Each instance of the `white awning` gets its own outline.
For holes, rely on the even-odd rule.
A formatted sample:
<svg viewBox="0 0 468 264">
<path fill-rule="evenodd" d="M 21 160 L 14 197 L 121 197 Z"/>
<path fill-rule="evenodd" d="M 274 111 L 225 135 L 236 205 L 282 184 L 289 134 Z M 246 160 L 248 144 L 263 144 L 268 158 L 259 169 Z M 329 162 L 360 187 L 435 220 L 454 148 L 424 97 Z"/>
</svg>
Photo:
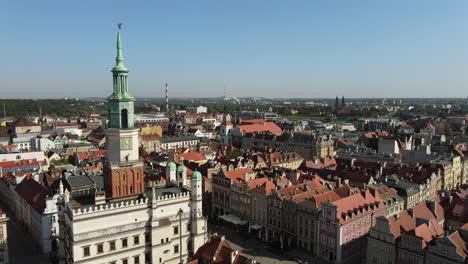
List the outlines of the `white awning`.
<svg viewBox="0 0 468 264">
<path fill-rule="evenodd" d="M 237 225 L 243 225 L 247 223 L 247 221 L 242 220 L 238 217 L 234 215 L 231 215 L 227 214 L 229 215 L 224 215 L 220 216 L 220 218 L 228 222 L 230 222 Z"/>
<path fill-rule="evenodd" d="M 260 225 L 253 225 L 249 227 L 252 229 L 253 229 L 257 230 L 262 228 L 262 226 Z"/>
</svg>

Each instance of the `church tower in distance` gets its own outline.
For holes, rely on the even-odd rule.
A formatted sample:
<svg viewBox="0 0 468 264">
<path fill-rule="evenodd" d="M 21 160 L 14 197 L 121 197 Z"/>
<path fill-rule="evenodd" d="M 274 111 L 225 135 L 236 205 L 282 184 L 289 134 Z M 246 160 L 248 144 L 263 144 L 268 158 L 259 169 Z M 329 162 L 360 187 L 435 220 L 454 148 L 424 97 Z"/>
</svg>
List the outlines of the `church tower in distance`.
<svg viewBox="0 0 468 264">
<path fill-rule="evenodd" d="M 144 191 L 144 178 L 143 163 L 139 158 L 139 150 L 138 133 L 139 129 L 134 127 L 134 98 L 128 93 L 128 70 L 123 63 L 122 46 L 120 35 L 120 24 L 117 36 L 117 50 L 116 65 L 112 68 L 113 78 L 113 92 L 108 98 L 109 115 L 108 128 L 105 132 L 106 134 L 107 158 L 104 167 L 104 185 L 106 198 L 114 201 L 119 200 L 134 198 Z"/>
</svg>

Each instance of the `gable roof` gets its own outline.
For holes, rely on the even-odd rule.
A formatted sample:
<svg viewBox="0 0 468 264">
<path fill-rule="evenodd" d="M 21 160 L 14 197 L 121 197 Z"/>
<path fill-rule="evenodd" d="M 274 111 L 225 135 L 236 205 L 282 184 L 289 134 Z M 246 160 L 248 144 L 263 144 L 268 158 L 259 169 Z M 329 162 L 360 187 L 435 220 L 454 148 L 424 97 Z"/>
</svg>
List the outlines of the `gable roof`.
<svg viewBox="0 0 468 264">
<path fill-rule="evenodd" d="M 203 263 L 207 262 L 208 263 L 223 263 L 230 264 L 231 253 L 233 250 L 229 243 L 219 236 L 215 235 L 216 236 L 211 237 L 209 241 L 200 247 L 195 254 L 193 258 L 202 262 Z"/>
<path fill-rule="evenodd" d="M 19 195 L 25 199 L 38 213 L 43 213 L 46 206 L 46 197 L 53 197 L 54 193 L 42 185 L 37 182 L 33 179 L 28 178 L 24 180 L 17 186 L 16 191 Z"/>
<path fill-rule="evenodd" d="M 264 132 L 278 133 L 282 133 L 282 129 L 272 122 L 266 122 L 262 123 L 258 123 L 246 125 L 239 125 L 240 130 L 245 134 L 245 133 Z"/>
<path fill-rule="evenodd" d="M 369 214 L 381 210 L 386 206 L 381 202 L 380 196 L 376 192 L 375 196 L 367 189 L 366 191 L 360 192 L 355 193 L 343 198 L 332 202 L 337 208 L 337 218 L 340 219 L 340 223 L 344 224 L 350 221 L 354 220 L 354 216 L 356 216 L 356 213 L 359 212 L 360 216 Z"/>
</svg>

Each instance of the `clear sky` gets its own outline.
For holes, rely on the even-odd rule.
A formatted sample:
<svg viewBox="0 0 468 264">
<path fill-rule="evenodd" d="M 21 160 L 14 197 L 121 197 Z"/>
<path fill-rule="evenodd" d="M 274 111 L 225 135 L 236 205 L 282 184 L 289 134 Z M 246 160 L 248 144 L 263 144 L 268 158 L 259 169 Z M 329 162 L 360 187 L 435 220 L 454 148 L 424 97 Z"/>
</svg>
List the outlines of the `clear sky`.
<svg viewBox="0 0 468 264">
<path fill-rule="evenodd" d="M 47 0 L 0 0 L 0 98 L 44 98 L 109 96 L 112 90 L 111 69 L 115 62 L 115 41 L 118 21 L 124 23 L 122 34 L 125 63 L 129 70 L 129 90 L 136 97 L 163 97 L 164 82 L 169 82 L 171 97 L 217 97 L 223 95 L 225 86 L 229 96 L 250 96 L 310 98 L 343 96 L 348 97 L 466 97 L 468 93 L 468 0 L 389 0 L 385 1 L 373 0 L 218 0 L 114 1 L 98 0 L 81 1 Z"/>
</svg>

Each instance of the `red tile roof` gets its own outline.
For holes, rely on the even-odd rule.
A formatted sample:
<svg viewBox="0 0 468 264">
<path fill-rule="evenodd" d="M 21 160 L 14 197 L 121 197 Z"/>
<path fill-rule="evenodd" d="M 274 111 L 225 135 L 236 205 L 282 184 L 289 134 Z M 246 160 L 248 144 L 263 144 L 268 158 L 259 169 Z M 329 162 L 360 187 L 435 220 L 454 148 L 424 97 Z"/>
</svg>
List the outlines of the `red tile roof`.
<svg viewBox="0 0 468 264">
<path fill-rule="evenodd" d="M 390 136 L 390 133 L 386 131 L 383 131 L 379 132 L 369 132 L 364 134 L 365 137 L 370 138 L 377 138 L 385 136 Z"/>
<path fill-rule="evenodd" d="M 223 126 L 233 126 L 233 123 L 229 121 L 225 121 L 220 124 Z"/>
<path fill-rule="evenodd" d="M 42 185 L 37 182 L 33 179 L 25 179 L 17 186 L 16 191 L 19 195 L 25 199 L 34 209 L 40 213 L 43 213 L 46 205 L 46 197 L 53 197 L 54 193 Z"/>
<path fill-rule="evenodd" d="M 267 180 L 264 184 L 253 189 L 252 190 L 252 191 L 265 194 L 265 195 L 269 195 L 272 191 L 272 190 L 276 189 L 276 186 L 274 182 L 270 180 L 268 182 Z"/>
<path fill-rule="evenodd" d="M 356 193 L 336 201 L 331 202 L 337 207 L 337 218 L 340 219 L 340 223 L 344 224 L 350 221 L 354 220 L 355 213 L 364 208 L 363 212 L 359 216 L 370 214 L 380 210 L 383 210 L 385 206 L 381 201 L 380 197 L 377 193 L 374 197 L 369 190 L 364 190 L 366 191 Z M 377 205 L 379 206 L 377 209 Z M 346 218 L 346 214 L 348 217 Z"/>
<path fill-rule="evenodd" d="M 448 237 L 456 247 L 456 253 L 461 256 L 466 258 L 468 255 L 468 239 L 465 237 L 461 236 L 460 231 L 457 231 L 453 233 Z M 465 229 L 468 223 L 463 226 L 466 232 L 467 230 Z"/>
<path fill-rule="evenodd" d="M 182 157 L 187 161 L 197 161 L 206 160 L 206 157 L 202 154 L 198 152 L 187 152 L 189 153 L 184 153 L 175 155 L 174 162 L 178 164 L 179 164 L 180 160 L 180 157 Z"/>
<path fill-rule="evenodd" d="M 27 119 L 21 118 L 22 119 L 18 119 L 14 124 L 15 127 L 32 126 L 39 126 L 38 124 L 32 121 Z"/>
<path fill-rule="evenodd" d="M 260 123 L 245 125 L 239 125 L 240 130 L 244 133 L 264 132 L 270 132 L 275 134 L 282 133 L 282 129 L 272 122 L 263 122 L 265 123 Z"/>
<path fill-rule="evenodd" d="M 234 183 L 235 183 L 239 185 L 243 184 L 240 182 L 245 181 L 245 173 L 255 173 L 252 169 L 248 168 L 242 168 L 236 170 L 228 171 L 225 173 L 227 177 L 232 179 Z"/>
<path fill-rule="evenodd" d="M 93 151 L 83 152 L 76 152 L 76 154 L 78 158 L 79 161 L 87 160 L 89 161 L 93 161 L 101 159 L 105 157 L 106 155 L 106 150 L 91 150 Z"/>
<path fill-rule="evenodd" d="M 212 236 L 210 240 L 199 248 L 192 259 L 197 260 L 203 263 L 211 263 L 230 264 L 231 254 L 233 250 L 231 246 L 225 240 L 218 236 Z M 194 262 L 197 263 L 199 262 Z"/>
<path fill-rule="evenodd" d="M 431 237 L 430 241 L 436 236 L 443 234 L 443 229 L 438 223 L 436 216 L 432 212 L 425 202 L 402 212 L 398 216 L 398 218 L 392 217 L 389 218 L 390 222 L 390 229 L 394 236 L 396 238 L 400 237 L 402 233 L 408 233 L 413 232 L 414 235 L 419 237 L 426 241 Z M 430 221 L 429 226 L 420 228 L 416 231 L 415 229 L 418 227 L 417 222 L 417 218 L 425 219 Z M 424 248 L 428 244 L 424 242 L 421 246 Z"/>
<path fill-rule="evenodd" d="M 305 162 L 306 167 L 309 168 L 317 169 L 321 169 L 329 167 L 332 167 L 337 165 L 337 162 L 334 157 L 327 157 L 323 158 L 314 160 L 309 160 Z"/>
</svg>

